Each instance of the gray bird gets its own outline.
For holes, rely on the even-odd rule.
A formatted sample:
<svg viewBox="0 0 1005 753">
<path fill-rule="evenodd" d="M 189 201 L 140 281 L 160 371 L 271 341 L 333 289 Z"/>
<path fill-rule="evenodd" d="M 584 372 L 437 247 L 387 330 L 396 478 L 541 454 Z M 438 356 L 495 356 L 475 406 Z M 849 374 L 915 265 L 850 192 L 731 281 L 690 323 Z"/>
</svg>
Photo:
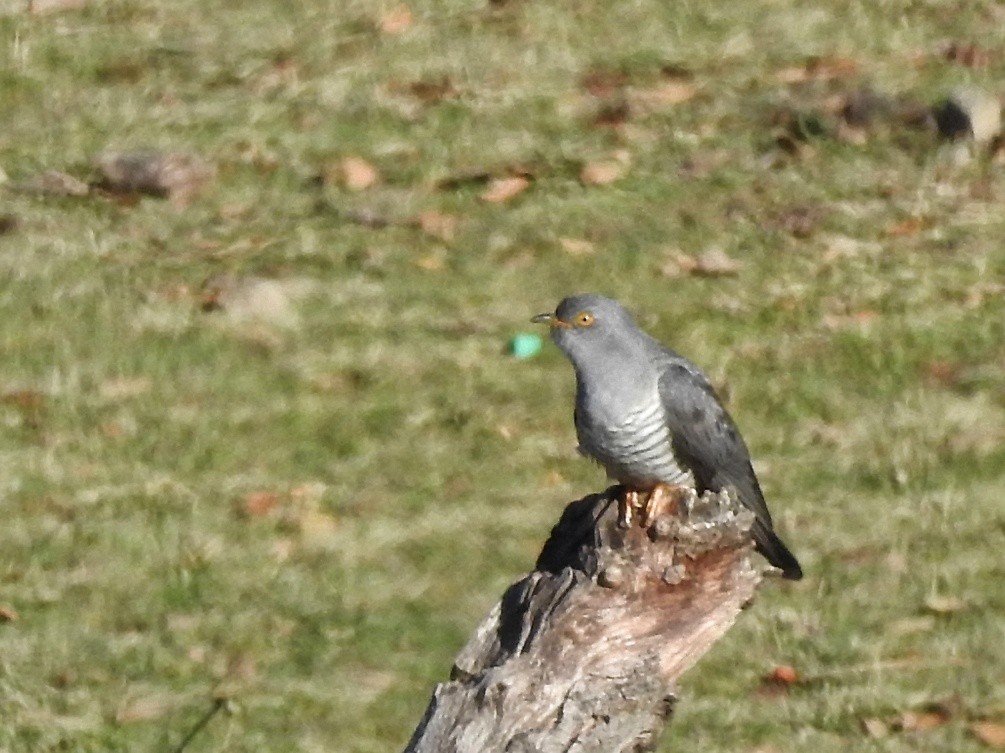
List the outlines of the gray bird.
<svg viewBox="0 0 1005 753">
<path fill-rule="evenodd" d="M 639 329 L 630 315 L 617 301 L 591 294 L 568 297 L 560 302 L 554 314 L 546 313 L 533 317 L 532 322 L 550 324 L 552 339 L 573 363 L 577 385 L 574 419 L 581 452 L 599 462 L 626 490 L 627 513 L 638 501 L 638 494 L 667 494 L 670 487 L 689 486 L 700 492 L 732 488 L 741 503 L 756 514 L 752 530 L 756 549 L 788 579 L 799 580 L 803 575 L 798 561 L 774 531 L 772 520 L 750 461 L 747 446 L 705 375 L 692 363 Z"/>
</svg>

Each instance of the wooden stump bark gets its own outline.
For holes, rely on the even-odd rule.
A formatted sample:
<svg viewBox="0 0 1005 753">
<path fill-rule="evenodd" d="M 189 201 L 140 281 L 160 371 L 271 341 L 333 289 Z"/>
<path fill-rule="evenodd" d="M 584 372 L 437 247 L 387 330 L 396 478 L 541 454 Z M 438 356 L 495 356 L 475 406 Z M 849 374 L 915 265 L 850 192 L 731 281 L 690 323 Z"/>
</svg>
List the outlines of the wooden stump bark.
<svg viewBox="0 0 1005 753">
<path fill-rule="evenodd" d="M 541 552 L 534 571 L 510 586 L 456 658 L 449 682 L 439 684 L 404 753 L 609 753 L 652 750 L 674 707 L 676 681 L 723 635 L 755 592 L 761 576 L 751 565 L 752 546 L 749 531 L 754 517 L 727 493 L 692 495 L 681 501 L 676 513 L 656 518 L 648 528 L 620 524 L 615 487 L 569 504 Z"/>
</svg>

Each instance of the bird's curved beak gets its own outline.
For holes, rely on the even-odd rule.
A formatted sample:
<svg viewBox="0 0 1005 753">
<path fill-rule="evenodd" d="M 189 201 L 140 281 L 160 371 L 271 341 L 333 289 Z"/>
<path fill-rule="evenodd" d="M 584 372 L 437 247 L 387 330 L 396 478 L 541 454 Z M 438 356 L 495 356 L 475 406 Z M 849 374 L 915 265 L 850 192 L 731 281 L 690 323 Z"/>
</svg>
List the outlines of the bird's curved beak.
<svg viewBox="0 0 1005 753">
<path fill-rule="evenodd" d="M 568 328 L 572 326 L 564 321 L 557 318 L 553 313 L 541 313 L 531 318 L 530 322 L 537 324 L 548 324 L 552 329 L 561 328 Z"/>
</svg>

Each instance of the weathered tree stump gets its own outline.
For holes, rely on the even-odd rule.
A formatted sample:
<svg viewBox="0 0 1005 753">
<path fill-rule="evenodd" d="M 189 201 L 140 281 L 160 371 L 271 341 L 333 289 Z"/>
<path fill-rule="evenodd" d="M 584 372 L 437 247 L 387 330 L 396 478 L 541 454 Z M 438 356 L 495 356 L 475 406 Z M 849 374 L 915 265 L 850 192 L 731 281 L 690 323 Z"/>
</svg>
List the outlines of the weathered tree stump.
<svg viewBox="0 0 1005 753">
<path fill-rule="evenodd" d="M 682 501 L 676 514 L 659 517 L 647 528 L 620 525 L 614 488 L 569 504 L 540 554 L 534 571 L 509 588 L 458 655 L 449 682 L 439 684 L 404 753 L 628 752 L 652 750 L 675 702 L 675 683 L 732 625 L 739 611 L 752 597 L 761 577 L 750 562 L 752 514 L 726 493 L 693 495 Z"/>
</svg>

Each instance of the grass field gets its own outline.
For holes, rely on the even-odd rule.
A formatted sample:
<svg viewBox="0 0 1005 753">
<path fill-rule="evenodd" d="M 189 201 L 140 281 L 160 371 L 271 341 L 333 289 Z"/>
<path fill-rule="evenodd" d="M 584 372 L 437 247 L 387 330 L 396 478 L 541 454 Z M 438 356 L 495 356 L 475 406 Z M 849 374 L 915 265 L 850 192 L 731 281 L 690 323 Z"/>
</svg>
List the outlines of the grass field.
<svg viewBox="0 0 1005 753">
<path fill-rule="evenodd" d="M 574 453 L 571 370 L 553 346 L 527 361 L 506 354 L 506 341 L 568 292 L 600 291 L 628 302 L 646 328 L 708 369 L 745 434 L 780 529 L 809 573 L 801 584 L 767 583 L 758 602 L 688 677 L 662 751 L 984 751 L 974 722 L 1005 723 L 1005 220 L 1003 164 L 894 121 L 848 135 L 835 126 L 834 103 L 862 87 L 931 105 L 958 84 L 1000 91 L 1005 77 L 1005 11 L 996 2 L 744 3 L 436 0 L 323 2 L 95 0 L 82 10 L 34 16 L 10 0 L 0 3 L 0 512 L 0 751 L 170 751 L 219 695 L 231 702 L 190 744 L 188 751 L 399 751 L 465 638 L 505 587 L 527 570 L 565 503 L 606 485 L 600 471 Z M 47 169 L 92 181 L 99 152 L 139 148 L 194 151 L 215 164 L 217 176 L 195 200 L 48 195 L 18 189 Z M 202 311 L 203 281 L 228 273 L 248 300 Z M 765 691 L 762 676 L 790 664 L 803 680 L 779 694 Z"/>
</svg>

